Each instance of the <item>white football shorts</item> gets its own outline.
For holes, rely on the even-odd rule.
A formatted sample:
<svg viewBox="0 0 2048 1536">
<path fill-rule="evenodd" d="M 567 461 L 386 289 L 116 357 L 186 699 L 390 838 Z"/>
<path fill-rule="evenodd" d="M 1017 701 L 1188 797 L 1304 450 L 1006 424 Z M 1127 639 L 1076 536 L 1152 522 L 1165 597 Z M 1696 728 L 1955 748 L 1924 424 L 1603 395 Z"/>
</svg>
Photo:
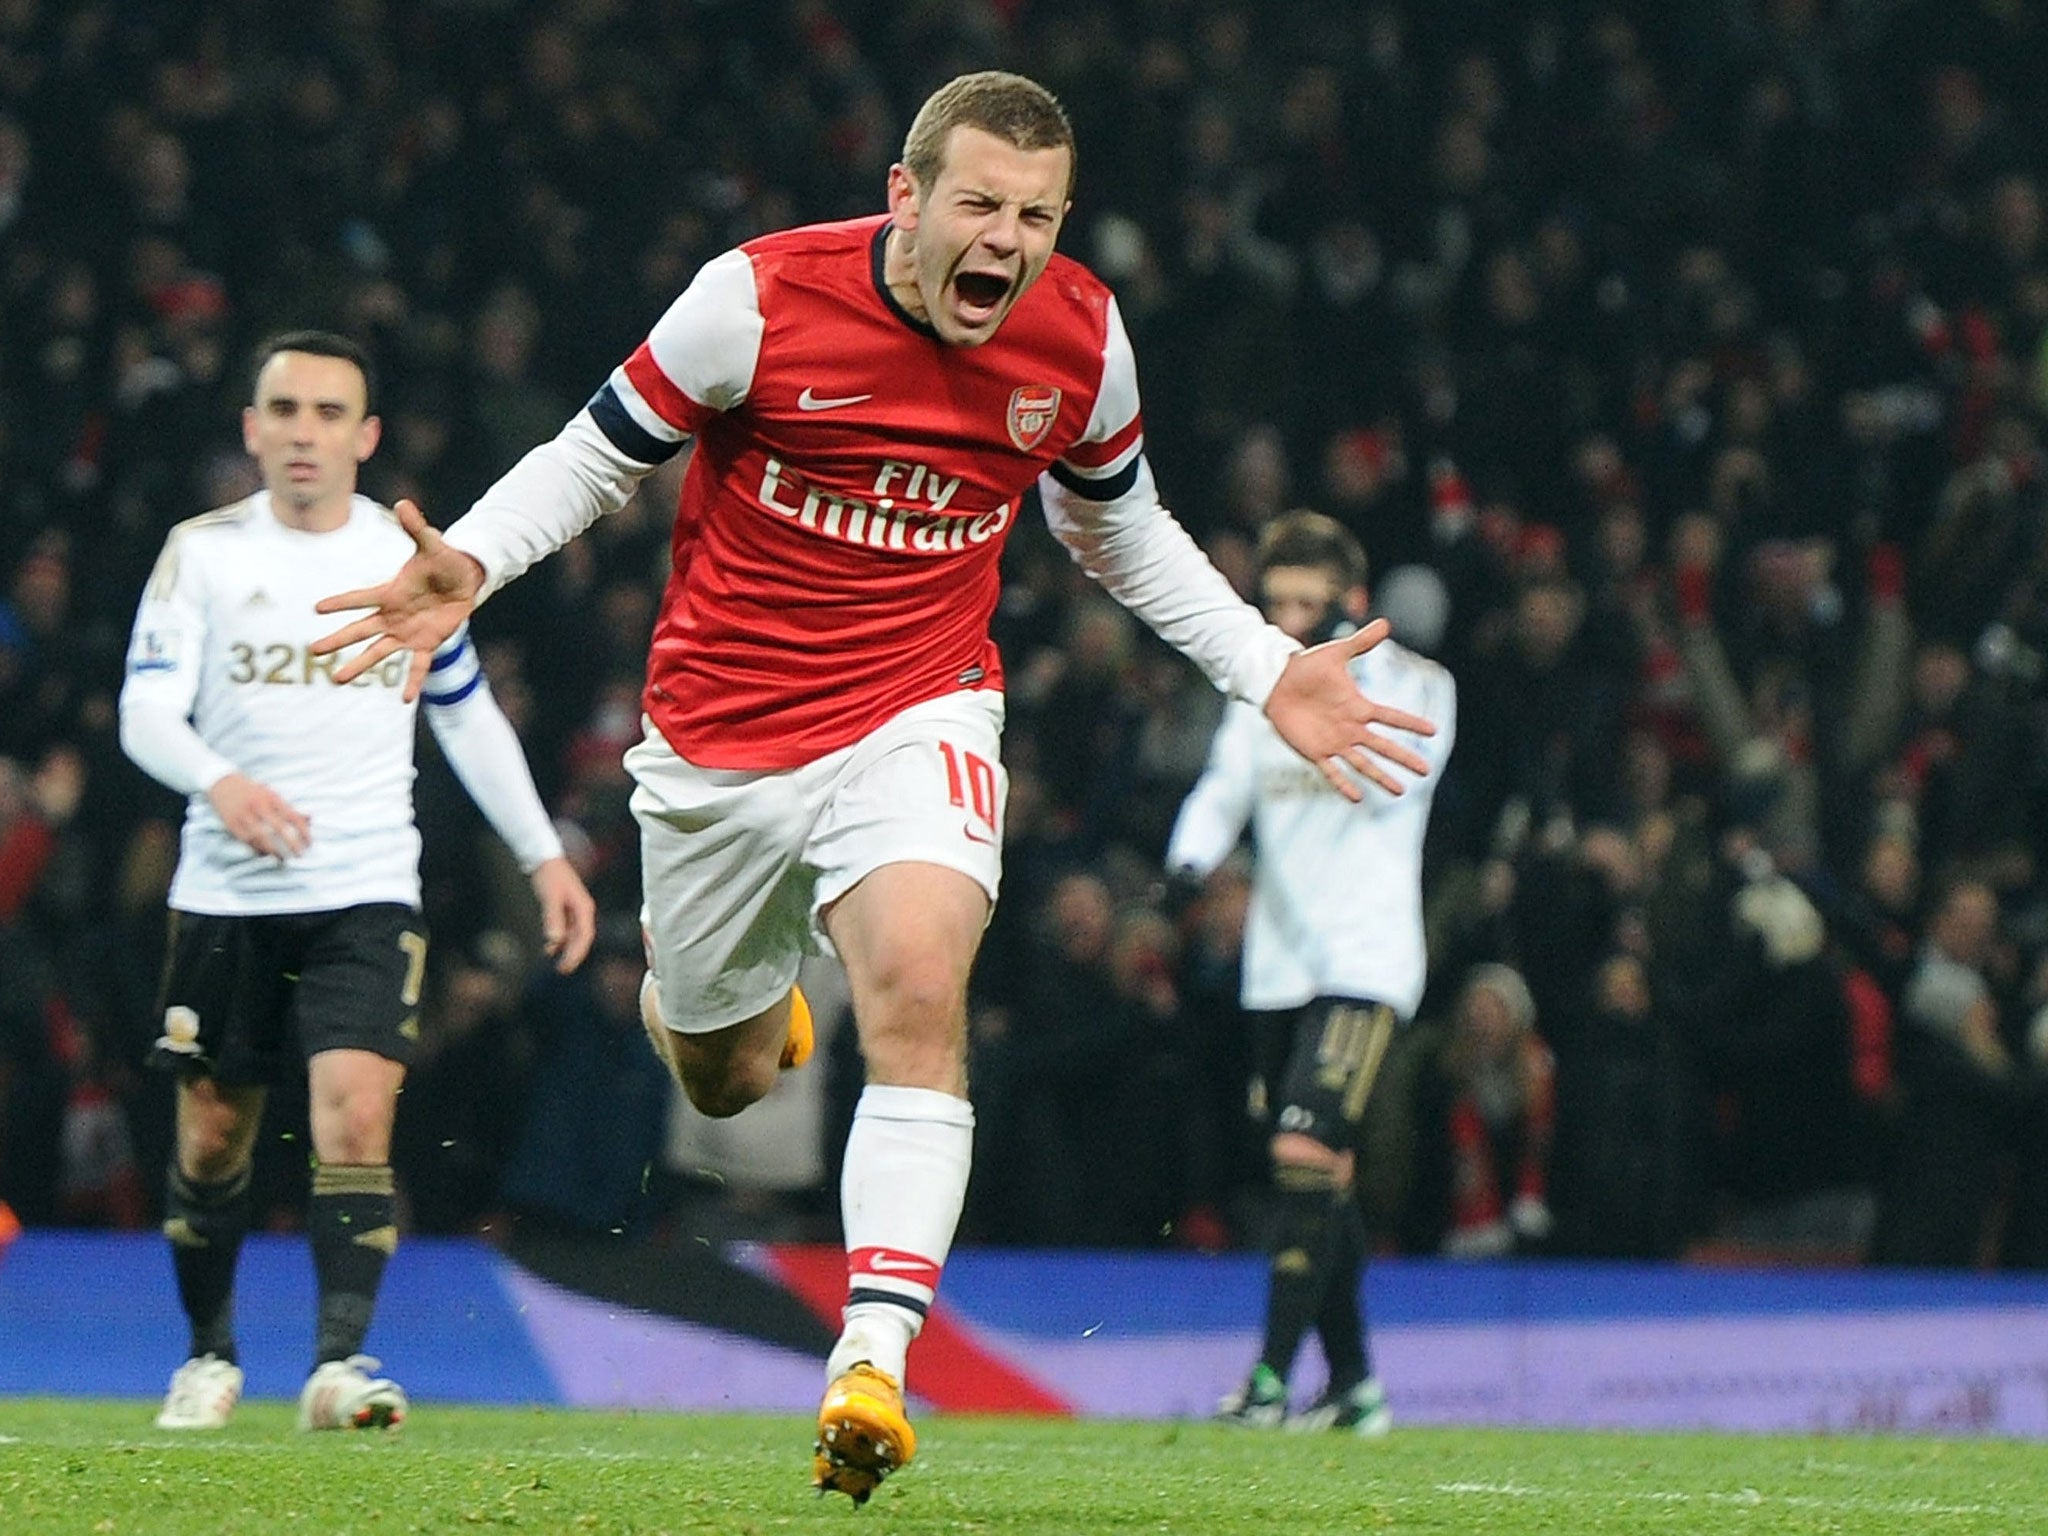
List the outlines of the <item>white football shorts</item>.
<svg viewBox="0 0 2048 1536">
<path fill-rule="evenodd" d="M 680 757 L 650 720 L 623 761 L 637 784 L 630 802 L 641 830 L 644 928 L 662 1011 L 670 1029 L 700 1034 L 729 1026 L 764 1011 L 792 987 L 806 951 L 832 953 L 819 913 L 871 872 L 887 863 L 922 862 L 957 869 L 997 897 L 1007 780 L 999 755 L 1004 703 L 997 691 L 963 690 L 909 708 L 858 742 L 794 770 L 705 770 Z"/>
</svg>

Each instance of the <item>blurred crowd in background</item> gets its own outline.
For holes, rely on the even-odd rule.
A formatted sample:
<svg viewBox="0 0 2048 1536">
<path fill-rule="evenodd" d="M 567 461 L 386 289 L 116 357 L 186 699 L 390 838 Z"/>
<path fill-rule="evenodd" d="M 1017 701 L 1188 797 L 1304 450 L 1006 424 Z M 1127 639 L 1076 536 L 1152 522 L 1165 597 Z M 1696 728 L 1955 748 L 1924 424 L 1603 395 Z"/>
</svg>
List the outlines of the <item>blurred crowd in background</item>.
<svg viewBox="0 0 2048 1536">
<path fill-rule="evenodd" d="M 168 1138 L 168 1088 L 142 1073 L 180 805 L 120 757 L 112 709 L 133 605 L 168 528 L 253 488 L 237 429 L 252 344 L 285 326 L 341 328 L 374 351 L 385 437 L 364 487 L 448 521 L 527 448 L 554 433 L 712 254 L 771 227 L 875 211 L 911 111 L 960 69 L 1016 67 L 1059 92 L 1079 131 L 1079 183 L 1063 246 L 1112 282 L 1139 354 L 1150 454 L 1168 503 L 1241 587 L 1259 527 L 1297 504 L 1342 518 L 1368 546 L 1378 608 L 1460 682 L 1460 739 L 1436 809 L 1427 892 L 1434 979 L 1376 1094 L 1362 1188 L 1383 1246 L 1411 1252 L 1672 1256 L 1726 1251 L 1832 1261 L 2048 1266 L 2048 463 L 2048 16 L 1997 0 L 1059 0 L 335 1 L 300 9 L 244 1 L 0 0 L 0 1194 L 29 1222 L 135 1225 L 153 1220 Z M 998 628 L 1010 684 L 1005 891 L 974 987 L 977 1168 L 963 1235 L 987 1242 L 1224 1245 L 1251 1240 L 1265 1155 L 1243 1108 L 1252 1044 L 1234 998 L 1247 873 L 1231 863 L 1185 911 L 1160 905 L 1158 856 L 1221 706 L 1205 682 L 1084 581 L 1031 519 L 1012 538 Z M 477 621 L 492 680 L 606 915 L 601 951 L 577 978 L 541 977 L 523 882 L 446 772 L 421 749 L 433 998 L 396 1155 L 416 1230 L 472 1230 L 522 1218 L 639 1236 L 702 1220 L 829 1224 L 832 1157 L 859 1073 L 843 1026 L 763 1156 L 696 1157 L 637 1024 L 637 851 L 624 774 L 677 476 L 664 471 L 630 507 L 493 600 Z M 305 1162 L 284 1094 L 264 1156 L 281 1212 Z"/>
</svg>

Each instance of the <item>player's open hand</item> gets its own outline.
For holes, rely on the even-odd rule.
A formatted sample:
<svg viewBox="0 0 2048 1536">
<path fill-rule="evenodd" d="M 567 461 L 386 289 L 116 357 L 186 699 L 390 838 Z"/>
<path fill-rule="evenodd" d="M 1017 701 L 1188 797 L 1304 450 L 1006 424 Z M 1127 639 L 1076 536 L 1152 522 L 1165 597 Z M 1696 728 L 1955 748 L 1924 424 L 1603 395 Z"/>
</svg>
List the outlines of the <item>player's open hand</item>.
<svg viewBox="0 0 2048 1536">
<path fill-rule="evenodd" d="M 553 958 L 556 971 L 564 975 L 576 970 L 588 955 L 594 941 L 596 916 L 595 902 L 567 857 L 559 856 L 539 864 L 529 877 L 540 908 L 545 952 Z"/>
<path fill-rule="evenodd" d="M 1436 734 L 1433 722 L 1364 697 L 1349 670 L 1349 663 L 1387 638 L 1391 626 L 1379 618 L 1347 636 L 1297 653 L 1288 662 L 1265 705 L 1265 713 L 1285 742 L 1318 768 L 1335 789 L 1355 802 L 1364 794 L 1354 773 L 1393 795 L 1403 794 L 1405 785 L 1385 766 L 1391 763 L 1420 778 L 1430 767 L 1421 755 L 1385 732 L 1392 730 L 1425 737 Z"/>
<path fill-rule="evenodd" d="M 304 851 L 310 842 L 310 820 L 275 792 L 272 788 L 239 773 L 228 773 L 214 783 L 206 794 L 229 833 L 251 849 L 281 862 Z"/>
<path fill-rule="evenodd" d="M 447 545 L 413 501 L 402 498 L 394 509 L 403 528 L 412 537 L 417 550 L 390 580 L 378 586 L 352 590 L 323 598 L 314 605 L 319 613 L 336 613 L 368 609 L 372 612 L 311 643 L 313 654 L 326 655 L 363 641 L 369 643 L 335 670 L 335 682 L 346 683 L 401 650 L 412 652 L 403 697 L 408 703 L 417 697 L 430 668 L 433 653 L 473 611 L 485 577 L 476 559 Z"/>
</svg>

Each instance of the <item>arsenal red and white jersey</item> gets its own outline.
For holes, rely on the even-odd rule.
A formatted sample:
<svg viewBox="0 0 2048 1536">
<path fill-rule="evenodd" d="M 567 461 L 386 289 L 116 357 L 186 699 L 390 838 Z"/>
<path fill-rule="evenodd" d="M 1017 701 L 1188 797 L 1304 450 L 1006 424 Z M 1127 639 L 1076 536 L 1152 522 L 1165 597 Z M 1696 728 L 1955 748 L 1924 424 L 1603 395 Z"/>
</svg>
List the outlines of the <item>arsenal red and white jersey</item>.
<svg viewBox="0 0 2048 1536">
<path fill-rule="evenodd" d="M 987 630 L 998 592 L 998 558 L 1027 490 L 1041 473 L 1069 455 L 1089 473 L 1136 459 L 1139 424 L 1135 386 L 1103 399 L 1113 325 L 1109 290 L 1077 264 L 1056 256 L 987 344 L 970 350 L 949 346 L 896 305 L 881 276 L 887 219 L 878 217 L 771 234 L 709 264 L 592 404 L 594 418 L 621 447 L 653 457 L 695 434 L 674 531 L 673 570 L 655 633 L 647 683 L 647 710 L 682 756 L 705 767 L 790 767 L 851 743 L 905 707 L 962 687 L 1000 687 L 1000 664 Z"/>
<path fill-rule="evenodd" d="M 1052 530 L 1090 573 L 1234 695 L 1261 704 L 1295 646 L 1237 597 L 1160 504 L 1144 457 L 1135 361 L 1108 288 L 1078 264 L 1057 254 L 989 341 L 976 348 L 951 347 L 894 301 L 882 276 L 888 220 L 880 216 L 771 234 L 711 260 L 563 433 L 512 468 L 446 536 L 485 567 L 487 594 L 627 499 L 639 477 L 695 439 L 674 528 L 672 569 L 652 646 L 645 707 L 679 755 L 701 767 L 758 770 L 793 767 L 853 743 L 904 708 L 960 688 L 1000 688 L 1000 663 L 988 635 L 1002 547 L 1035 480 Z"/>
</svg>

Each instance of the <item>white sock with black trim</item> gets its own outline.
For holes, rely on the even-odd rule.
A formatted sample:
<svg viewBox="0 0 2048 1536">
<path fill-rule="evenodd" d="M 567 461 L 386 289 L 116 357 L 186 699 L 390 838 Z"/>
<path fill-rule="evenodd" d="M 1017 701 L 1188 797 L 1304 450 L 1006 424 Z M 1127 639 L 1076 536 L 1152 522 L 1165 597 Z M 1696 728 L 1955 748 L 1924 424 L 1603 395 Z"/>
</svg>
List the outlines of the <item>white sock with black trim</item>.
<svg viewBox="0 0 2048 1536">
<path fill-rule="evenodd" d="M 908 1348 L 929 1310 L 961 1214 L 971 1163 L 974 1113 L 968 1100 L 935 1090 L 870 1084 L 861 1095 L 846 1146 L 841 1191 L 849 1286 L 842 1335 L 827 1362 L 828 1381 L 863 1360 L 902 1382 Z"/>
</svg>

